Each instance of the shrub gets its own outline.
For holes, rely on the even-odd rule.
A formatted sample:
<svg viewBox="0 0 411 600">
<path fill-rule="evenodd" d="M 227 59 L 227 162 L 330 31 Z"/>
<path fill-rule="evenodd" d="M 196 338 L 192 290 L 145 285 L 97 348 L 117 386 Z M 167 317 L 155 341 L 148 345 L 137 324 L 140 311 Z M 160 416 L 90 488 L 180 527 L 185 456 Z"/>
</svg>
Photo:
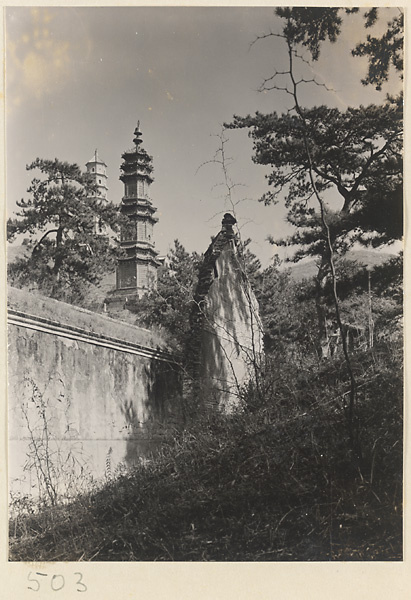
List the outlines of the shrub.
<svg viewBox="0 0 411 600">
<path fill-rule="evenodd" d="M 301 372 L 266 370 L 264 398 L 250 388 L 244 394 L 242 406 L 232 415 L 209 415 L 176 438 L 152 460 L 110 482 L 101 489 L 79 497 L 70 505 L 58 506 L 12 520 L 10 524 L 10 556 L 12 560 L 217 560 L 221 561 L 342 560 L 400 560 L 402 556 L 402 532 L 401 501 L 402 463 L 401 352 L 399 344 L 379 346 L 354 360 L 361 393 L 357 409 L 361 425 L 362 463 L 357 465 L 350 453 L 344 404 L 345 382 L 344 366 L 336 360 Z"/>
</svg>

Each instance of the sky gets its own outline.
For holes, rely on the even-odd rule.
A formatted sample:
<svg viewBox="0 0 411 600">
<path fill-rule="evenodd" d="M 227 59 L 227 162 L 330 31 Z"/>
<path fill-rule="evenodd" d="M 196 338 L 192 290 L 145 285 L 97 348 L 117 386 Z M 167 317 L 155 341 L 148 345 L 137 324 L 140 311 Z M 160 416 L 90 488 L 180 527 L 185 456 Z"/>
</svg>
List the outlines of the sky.
<svg viewBox="0 0 411 600">
<path fill-rule="evenodd" d="M 267 207 L 257 201 L 267 189 L 267 168 L 252 163 L 252 144 L 245 130 L 229 131 L 225 148 L 230 179 L 235 185 L 231 200 L 227 199 L 222 168 L 212 160 L 219 147 L 222 124 L 231 120 L 234 114 L 244 116 L 257 112 L 282 112 L 290 106 L 287 96 L 278 91 L 264 93 L 257 91 L 264 79 L 285 66 L 285 49 L 282 39 L 273 36 L 252 45 L 257 36 L 280 31 L 281 25 L 272 8 L 216 7 L 66 7 L 54 8 L 8 7 L 6 11 L 6 180 L 8 216 L 13 216 L 17 200 L 27 196 L 26 190 L 35 172 L 27 172 L 25 167 L 37 157 L 75 162 L 83 168 L 96 149 L 108 166 L 108 199 L 119 205 L 124 185 L 119 181 L 121 153 L 132 146 L 134 128 L 139 120 L 144 147 L 153 158 L 154 178 L 150 195 L 159 219 L 154 234 L 157 251 L 164 256 L 177 238 L 190 251 L 203 252 L 220 228 L 222 215 L 234 205 L 241 237 L 253 239 L 250 248 L 266 267 L 277 251 L 283 258 L 291 251 L 276 248 L 267 242 L 268 235 L 278 238 L 291 233 L 282 204 Z M 340 108 L 383 101 L 387 92 L 396 92 L 400 82 L 395 78 L 379 92 L 359 82 L 366 72 L 366 60 L 351 57 L 350 50 L 367 32 L 359 15 L 346 18 L 338 43 L 324 45 L 319 61 L 315 63 L 315 77 L 329 88 L 306 85 L 302 93 L 302 102 L 308 106 L 323 104 Z M 385 9 L 381 25 L 395 13 L 396 9 Z"/>
</svg>

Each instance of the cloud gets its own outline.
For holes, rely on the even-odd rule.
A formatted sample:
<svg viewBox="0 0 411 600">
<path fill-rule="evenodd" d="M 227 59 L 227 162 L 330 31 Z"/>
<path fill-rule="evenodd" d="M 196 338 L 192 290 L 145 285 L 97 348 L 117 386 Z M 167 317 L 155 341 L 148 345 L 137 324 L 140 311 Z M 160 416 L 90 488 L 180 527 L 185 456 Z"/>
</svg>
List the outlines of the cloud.
<svg viewBox="0 0 411 600">
<path fill-rule="evenodd" d="M 40 99 L 65 85 L 72 74 L 72 62 L 70 54 L 71 48 L 69 42 L 54 37 L 52 28 L 53 14 L 46 8 L 32 8 L 30 12 L 30 17 L 25 24 L 24 31 L 17 36 L 10 36 L 6 43 L 6 70 L 7 92 L 9 105 L 14 106 L 20 105 L 25 98 Z"/>
</svg>

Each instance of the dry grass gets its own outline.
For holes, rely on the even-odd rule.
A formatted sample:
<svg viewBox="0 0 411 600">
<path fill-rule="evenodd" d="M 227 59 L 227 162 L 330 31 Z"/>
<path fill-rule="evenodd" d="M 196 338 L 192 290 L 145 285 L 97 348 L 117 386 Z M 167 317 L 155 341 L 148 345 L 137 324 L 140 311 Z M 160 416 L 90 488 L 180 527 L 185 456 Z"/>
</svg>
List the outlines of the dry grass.
<svg viewBox="0 0 411 600">
<path fill-rule="evenodd" d="M 350 454 L 343 402 L 334 394 L 339 388 L 339 364 L 291 379 L 287 374 L 272 387 L 271 396 L 260 403 L 249 397 L 244 411 L 230 417 L 211 417 L 184 433 L 147 465 L 119 478 L 101 489 L 80 497 L 70 505 L 44 509 L 36 514 L 20 516 L 10 522 L 10 560 L 165 561 L 253 561 L 402 560 L 402 393 L 400 349 L 390 347 L 361 357 L 356 366 L 363 376 L 358 410 L 362 425 L 361 437 L 363 452 L 362 464 L 357 464 Z"/>
</svg>

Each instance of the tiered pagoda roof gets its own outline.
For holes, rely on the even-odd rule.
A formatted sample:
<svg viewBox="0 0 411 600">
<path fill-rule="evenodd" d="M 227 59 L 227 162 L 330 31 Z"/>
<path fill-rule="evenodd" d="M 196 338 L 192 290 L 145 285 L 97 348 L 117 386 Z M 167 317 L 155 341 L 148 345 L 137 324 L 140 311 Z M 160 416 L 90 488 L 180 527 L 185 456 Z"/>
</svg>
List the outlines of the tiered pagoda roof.
<svg viewBox="0 0 411 600">
<path fill-rule="evenodd" d="M 141 147 L 142 141 L 141 137 L 142 135 L 139 129 L 139 122 L 134 132 L 135 136 L 133 140 L 135 144 L 135 147 L 122 153 L 123 162 L 121 165 L 121 173 L 120 178 L 124 183 L 137 176 L 142 179 L 145 179 L 148 183 L 152 183 L 154 180 L 152 176 L 153 169 L 152 162 L 152 157 Z"/>
<path fill-rule="evenodd" d="M 101 164 L 107 167 L 107 165 L 104 160 L 102 160 L 98 154 L 97 148 L 92 158 L 86 163 L 86 165 L 90 164 L 97 163 Z"/>
</svg>

